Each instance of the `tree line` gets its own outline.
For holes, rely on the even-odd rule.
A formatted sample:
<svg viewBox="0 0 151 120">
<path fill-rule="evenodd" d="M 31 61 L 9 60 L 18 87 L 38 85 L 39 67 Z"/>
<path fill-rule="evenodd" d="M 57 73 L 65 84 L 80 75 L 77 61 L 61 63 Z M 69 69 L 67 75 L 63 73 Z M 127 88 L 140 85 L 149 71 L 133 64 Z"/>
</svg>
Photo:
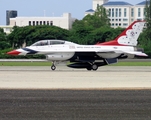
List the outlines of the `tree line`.
<svg viewBox="0 0 151 120">
<path fill-rule="evenodd" d="M 98 42 L 103 42 L 107 41 L 112 40 L 118 36 L 125 28 L 114 28 L 110 27 L 110 24 L 108 16 L 108 11 L 102 6 L 98 6 L 96 11 L 93 15 L 89 15 L 85 16 L 82 20 L 77 20 L 73 23 L 72 28 L 73 29 L 68 30 L 55 26 L 42 25 L 34 26 L 17 27 L 17 26 L 14 27 L 12 32 L 9 34 L 4 33 L 3 29 L 0 29 L 0 57 L 1 58 L 5 57 L 6 58 L 10 58 L 10 56 L 5 55 L 6 52 L 12 49 L 20 48 L 26 46 L 28 46 L 32 44 L 37 41 L 47 39 L 56 39 L 65 40 L 73 42 L 80 44 L 85 44 L 90 45 L 95 44 Z M 143 31 L 139 38 L 139 42 L 138 46 L 144 48 L 145 53 L 149 54 L 151 57 L 151 32 L 150 28 L 151 24 L 151 14 L 150 3 L 149 3 L 147 4 L 146 5 L 146 17 L 147 25 L 146 23 L 147 28 Z"/>
</svg>

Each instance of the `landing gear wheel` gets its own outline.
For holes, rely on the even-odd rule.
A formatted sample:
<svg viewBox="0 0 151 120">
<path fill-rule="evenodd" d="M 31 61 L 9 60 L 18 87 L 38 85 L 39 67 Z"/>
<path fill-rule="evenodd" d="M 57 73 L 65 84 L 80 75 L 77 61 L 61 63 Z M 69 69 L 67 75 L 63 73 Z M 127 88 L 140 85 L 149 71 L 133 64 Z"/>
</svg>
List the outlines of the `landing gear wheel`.
<svg viewBox="0 0 151 120">
<path fill-rule="evenodd" d="M 56 66 L 52 65 L 51 68 L 53 70 L 57 69 L 56 68 Z"/>
<path fill-rule="evenodd" d="M 95 72 L 98 68 L 99 67 L 95 64 L 94 65 L 93 63 L 92 68 Z"/>
</svg>

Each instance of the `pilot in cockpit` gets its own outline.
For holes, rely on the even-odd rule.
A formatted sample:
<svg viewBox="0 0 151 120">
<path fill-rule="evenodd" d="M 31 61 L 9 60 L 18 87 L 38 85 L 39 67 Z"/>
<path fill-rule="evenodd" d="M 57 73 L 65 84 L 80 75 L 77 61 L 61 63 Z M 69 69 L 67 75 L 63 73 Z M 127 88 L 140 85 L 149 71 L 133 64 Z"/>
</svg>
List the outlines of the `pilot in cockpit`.
<svg viewBox="0 0 151 120">
<path fill-rule="evenodd" d="M 48 45 L 48 41 L 41 41 L 40 45 L 43 46 Z"/>
</svg>

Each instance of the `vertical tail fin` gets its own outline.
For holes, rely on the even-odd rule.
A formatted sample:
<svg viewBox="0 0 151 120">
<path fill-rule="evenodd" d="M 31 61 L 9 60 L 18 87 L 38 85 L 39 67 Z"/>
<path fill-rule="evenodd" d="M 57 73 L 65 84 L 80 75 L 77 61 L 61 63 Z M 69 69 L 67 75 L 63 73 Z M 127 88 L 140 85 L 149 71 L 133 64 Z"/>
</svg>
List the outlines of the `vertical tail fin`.
<svg viewBox="0 0 151 120">
<path fill-rule="evenodd" d="M 128 46 L 137 46 L 138 41 L 137 41 L 139 36 L 142 31 L 144 27 L 145 21 L 134 21 L 131 25 L 122 32 L 118 37 L 111 41 L 102 43 L 98 43 L 97 45 L 113 45 Z"/>
</svg>

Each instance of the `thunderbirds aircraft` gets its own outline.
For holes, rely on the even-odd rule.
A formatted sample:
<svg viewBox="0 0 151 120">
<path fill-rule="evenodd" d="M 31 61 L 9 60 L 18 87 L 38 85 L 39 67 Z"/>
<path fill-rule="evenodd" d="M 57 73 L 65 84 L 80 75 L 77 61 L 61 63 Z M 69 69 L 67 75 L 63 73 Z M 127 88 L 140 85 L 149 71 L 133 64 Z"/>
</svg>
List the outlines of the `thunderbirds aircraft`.
<svg viewBox="0 0 151 120">
<path fill-rule="evenodd" d="M 143 29 L 145 22 L 143 21 L 135 21 L 126 29 L 115 39 L 111 41 L 102 43 L 98 43 L 95 45 L 80 45 L 72 42 L 61 40 L 42 40 L 37 42 L 30 46 L 23 48 L 22 48 L 8 52 L 7 54 L 14 55 L 21 55 L 38 54 L 42 54 L 46 55 L 46 59 L 53 62 L 52 63 L 51 69 L 54 70 L 56 69 L 56 64 L 62 62 L 70 61 L 71 64 L 67 65 L 68 67 L 75 68 L 85 68 L 88 70 L 96 70 L 99 68 L 98 67 L 115 63 L 119 62 L 118 61 L 118 59 L 130 58 L 134 58 L 135 55 L 140 56 L 147 56 L 143 51 L 143 50 L 136 47 L 137 45 L 137 40 L 139 36 Z"/>
</svg>

